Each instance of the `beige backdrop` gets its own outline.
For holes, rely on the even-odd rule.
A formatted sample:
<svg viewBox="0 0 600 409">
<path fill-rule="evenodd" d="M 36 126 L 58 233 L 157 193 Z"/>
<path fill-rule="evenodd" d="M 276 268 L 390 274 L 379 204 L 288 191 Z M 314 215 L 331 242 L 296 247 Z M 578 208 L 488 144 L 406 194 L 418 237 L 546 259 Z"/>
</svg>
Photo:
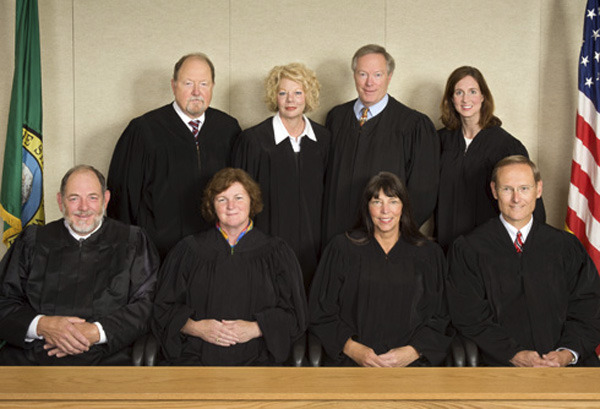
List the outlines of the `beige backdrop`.
<svg viewBox="0 0 600 409">
<path fill-rule="evenodd" d="M 315 70 L 322 85 L 321 107 L 310 116 L 323 123 L 328 109 L 355 96 L 349 61 L 355 50 L 368 42 L 385 45 L 398 63 L 389 92 L 401 101 L 426 113 L 440 127 L 438 106 L 447 76 L 458 66 L 468 64 L 481 68 L 496 99 L 497 113 L 508 131 L 521 140 L 540 167 L 544 181 L 544 194 L 549 224 L 563 228 L 566 209 L 577 97 L 577 61 L 582 34 L 585 0 L 469 0 L 373 0 L 369 1 L 319 0 L 39 0 L 43 81 L 46 219 L 51 220 L 61 217 L 54 200 L 61 176 L 75 163 L 89 163 L 106 173 L 115 143 L 130 119 L 173 100 L 169 84 L 173 63 L 184 53 L 203 51 L 211 57 L 216 67 L 216 86 L 212 105 L 237 117 L 243 129 L 257 123 L 269 115 L 263 103 L 262 80 L 272 66 L 300 60 Z M 0 161 L 3 155 L 13 71 L 15 0 L 0 0 Z"/>
</svg>

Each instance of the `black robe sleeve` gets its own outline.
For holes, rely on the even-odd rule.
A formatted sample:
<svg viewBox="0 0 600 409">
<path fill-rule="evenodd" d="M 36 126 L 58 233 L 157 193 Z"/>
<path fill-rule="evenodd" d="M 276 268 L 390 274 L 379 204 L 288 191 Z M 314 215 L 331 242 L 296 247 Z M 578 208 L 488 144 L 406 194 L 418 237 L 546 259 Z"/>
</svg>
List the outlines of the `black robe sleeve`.
<svg viewBox="0 0 600 409">
<path fill-rule="evenodd" d="M 33 308 L 28 302 L 24 286 L 27 281 L 34 253 L 35 231 L 39 226 L 30 226 L 25 229 L 9 249 L 0 264 L 0 339 L 14 345 L 24 347 L 28 327 L 38 313 Z"/>
<path fill-rule="evenodd" d="M 459 237 L 454 243 L 448 255 L 450 268 L 447 291 L 452 322 L 459 332 L 471 339 L 487 354 L 493 357 L 495 361 L 509 365 L 509 361 L 518 352 L 525 349 L 512 335 L 496 321 L 492 305 L 488 300 L 486 283 L 479 271 L 479 255 L 466 241 L 464 237 Z"/>
<path fill-rule="evenodd" d="M 439 180 L 439 164 L 440 148 L 439 139 L 433 123 L 426 115 L 415 112 L 416 118 L 412 134 L 404 138 L 405 147 L 406 183 L 412 206 L 413 216 L 419 227 L 432 215 L 436 205 Z"/>
<path fill-rule="evenodd" d="M 564 251 L 568 254 L 564 261 L 568 264 L 564 269 L 570 273 L 568 284 L 570 291 L 564 329 L 556 346 L 570 349 L 580 354 L 579 363 L 591 358 L 596 359 L 594 350 L 600 343 L 600 280 L 597 269 L 581 243 L 575 236 L 565 232 L 560 232 L 568 237 Z"/>
<path fill-rule="evenodd" d="M 308 308 L 302 278 L 302 273 L 296 257 L 287 245 L 282 240 L 277 247 L 273 259 L 274 263 L 273 268 L 273 283 L 277 297 L 277 302 L 273 305 L 261 309 L 254 314 L 262 332 L 268 349 L 275 358 L 276 362 L 283 362 L 289 355 L 293 341 L 301 337 L 305 332 L 308 326 Z"/>
<path fill-rule="evenodd" d="M 208 318 L 194 315 L 194 310 L 187 302 L 189 297 L 188 292 L 192 290 L 190 276 L 199 263 L 194 254 L 192 238 L 186 238 L 176 245 L 169 253 L 161 267 L 151 327 L 162 348 L 164 355 L 168 358 L 181 356 L 182 342 L 188 337 L 180 332 L 188 319 L 192 317 L 196 320 Z"/>
<path fill-rule="evenodd" d="M 450 320 L 445 289 L 445 281 L 447 277 L 447 265 L 445 257 L 441 248 L 433 243 L 426 243 L 431 249 L 426 252 L 427 258 L 421 262 L 428 267 L 429 276 L 426 280 L 424 302 L 429 311 L 422 315 L 426 317 L 424 321 L 414 332 L 407 344 L 413 346 L 431 365 L 440 365 L 446 357 L 454 333 L 449 328 Z"/>
<path fill-rule="evenodd" d="M 106 315 L 99 318 L 98 322 L 102 325 L 107 337 L 108 354 L 110 354 L 132 344 L 139 337 L 148 331 L 155 291 L 159 264 L 159 256 L 153 245 L 140 228 L 131 227 L 129 243 L 134 253 L 129 268 L 128 298 L 126 304 Z"/>
<path fill-rule="evenodd" d="M 341 311 L 342 299 L 345 295 L 343 291 L 346 279 L 345 274 L 349 269 L 350 261 L 348 254 L 344 251 L 345 237 L 337 236 L 326 248 L 320 262 L 312 284 L 310 295 L 310 331 L 318 337 L 326 354 L 335 361 L 343 360 L 343 348 L 348 339 L 358 336 L 358 332 L 353 324 L 341 319 Z"/>
</svg>

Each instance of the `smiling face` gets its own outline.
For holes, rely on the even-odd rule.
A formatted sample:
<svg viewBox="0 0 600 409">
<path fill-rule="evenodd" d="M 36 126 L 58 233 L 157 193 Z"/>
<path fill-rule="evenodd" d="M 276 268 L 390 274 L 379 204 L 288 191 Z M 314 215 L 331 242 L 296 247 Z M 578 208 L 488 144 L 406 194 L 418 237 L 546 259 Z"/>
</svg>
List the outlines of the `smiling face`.
<svg viewBox="0 0 600 409">
<path fill-rule="evenodd" d="M 174 96 L 177 104 L 189 117 L 194 118 L 200 117 L 208 107 L 211 101 L 214 84 L 212 80 L 212 73 L 209 64 L 197 57 L 189 57 L 184 61 L 179 70 L 177 75 L 177 79 L 172 79 L 171 84 Z"/>
<path fill-rule="evenodd" d="M 235 239 L 239 234 L 249 223 L 249 216 L 251 201 L 250 197 L 241 183 L 235 182 L 229 188 L 215 196 L 214 203 L 215 212 L 219 221 L 220 227 L 227 232 L 228 236 Z"/>
<path fill-rule="evenodd" d="M 536 203 L 536 199 L 542 196 L 542 180 L 536 183 L 532 169 L 526 164 L 511 164 L 498 169 L 496 178 L 497 184 L 491 181 L 491 187 L 494 197 L 497 199 L 499 208 L 505 220 L 519 230 L 527 224 L 531 219 Z"/>
<path fill-rule="evenodd" d="M 73 173 L 69 178 L 65 186 L 64 197 L 59 192 L 57 195 L 57 200 L 61 211 L 65 219 L 73 231 L 82 236 L 89 234 L 98 227 L 104 215 L 110 196 L 109 191 L 102 193 L 102 187 L 95 174 L 92 171 L 84 170 Z"/>
<path fill-rule="evenodd" d="M 479 120 L 481 109 L 484 98 L 477 82 L 472 76 L 466 76 L 457 82 L 453 92 L 452 101 L 455 109 L 462 119 L 471 118 L 478 123 Z"/>
<path fill-rule="evenodd" d="M 302 116 L 306 107 L 305 100 L 305 93 L 301 84 L 287 78 L 282 78 L 278 88 L 277 99 L 278 111 L 282 119 L 288 120 L 292 120 Z"/>
<path fill-rule="evenodd" d="M 403 203 L 397 196 L 391 197 L 387 196 L 382 189 L 378 193 L 377 197 L 373 197 L 369 202 L 369 213 L 374 226 L 374 236 L 391 235 L 399 235 L 399 231 L 400 219 L 402 215 Z"/>
<path fill-rule="evenodd" d="M 370 107 L 380 101 L 387 93 L 388 86 L 391 79 L 392 75 L 388 74 L 385 56 L 376 52 L 371 54 L 367 54 L 358 58 L 354 74 L 355 85 L 361 101 L 366 107 Z"/>
</svg>

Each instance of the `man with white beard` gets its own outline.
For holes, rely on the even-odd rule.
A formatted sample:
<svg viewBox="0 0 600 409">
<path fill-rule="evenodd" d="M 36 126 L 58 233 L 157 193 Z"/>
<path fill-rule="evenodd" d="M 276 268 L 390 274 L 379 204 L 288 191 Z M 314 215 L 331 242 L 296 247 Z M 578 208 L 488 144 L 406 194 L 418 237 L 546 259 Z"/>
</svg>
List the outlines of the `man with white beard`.
<svg viewBox="0 0 600 409">
<path fill-rule="evenodd" d="M 33 225 L 26 228 L 11 247 L 0 264 L 0 365 L 123 365 L 131 362 L 130 344 L 146 332 L 154 294 L 159 259 L 156 250 L 141 229 L 104 217 L 110 197 L 104 176 L 92 166 L 79 165 L 66 172 L 56 199 L 64 218 L 42 226 Z"/>
<path fill-rule="evenodd" d="M 125 223 L 143 227 L 157 248 L 162 259 L 181 238 L 214 226 L 205 221 L 201 215 L 202 192 L 205 186 L 215 173 L 230 165 L 230 154 L 234 140 L 241 130 L 236 119 L 221 111 L 210 107 L 215 79 L 214 65 L 205 54 L 196 53 L 183 56 L 175 65 L 171 85 L 175 101 L 132 120 L 117 142 L 111 162 L 108 177 L 108 185 L 114 197 L 108 208 L 108 215 Z"/>
</svg>

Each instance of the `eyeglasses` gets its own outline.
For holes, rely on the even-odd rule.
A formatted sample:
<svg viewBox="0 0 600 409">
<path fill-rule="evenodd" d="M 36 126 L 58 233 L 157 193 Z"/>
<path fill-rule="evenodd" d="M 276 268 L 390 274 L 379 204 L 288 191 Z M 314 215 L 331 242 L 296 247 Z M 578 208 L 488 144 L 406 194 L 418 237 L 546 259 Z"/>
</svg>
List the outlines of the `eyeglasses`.
<svg viewBox="0 0 600 409">
<path fill-rule="evenodd" d="M 510 196 L 514 193 L 518 193 L 522 195 L 526 195 L 532 192 L 533 191 L 535 186 L 531 185 L 522 185 L 524 186 L 512 187 L 508 186 L 504 186 L 497 188 L 497 191 L 500 195 L 505 196 Z"/>
</svg>

